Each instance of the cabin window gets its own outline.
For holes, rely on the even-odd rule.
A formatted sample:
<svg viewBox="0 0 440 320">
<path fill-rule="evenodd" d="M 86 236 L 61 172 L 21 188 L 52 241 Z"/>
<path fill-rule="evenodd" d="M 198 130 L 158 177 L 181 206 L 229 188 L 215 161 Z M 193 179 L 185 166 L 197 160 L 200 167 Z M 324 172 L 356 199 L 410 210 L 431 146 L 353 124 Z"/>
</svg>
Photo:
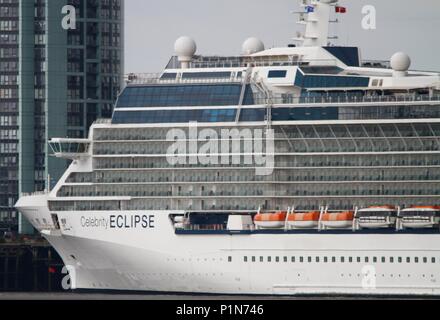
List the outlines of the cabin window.
<svg viewBox="0 0 440 320">
<path fill-rule="evenodd" d="M 361 257 L 357 257 L 357 263 L 361 263 Z"/>
<path fill-rule="evenodd" d="M 335 263 L 336 261 L 336 257 L 332 257 L 332 262 Z"/>
<path fill-rule="evenodd" d="M 286 255 L 284 258 L 284 262 L 287 263 L 288 261 L 288 257 Z"/>
<path fill-rule="evenodd" d="M 386 258 L 384 257 L 383 256 L 381 260 L 383 264 L 384 263 L 386 262 Z"/>
<path fill-rule="evenodd" d="M 436 258 L 434 257 L 432 257 L 431 261 L 432 263 L 436 263 Z"/>
<path fill-rule="evenodd" d="M 373 257 L 373 263 L 377 263 L 377 257 Z"/>
<path fill-rule="evenodd" d="M 427 263 L 428 260 L 425 256 L 423 259 L 423 263 Z"/>
<path fill-rule="evenodd" d="M 390 263 L 394 263 L 394 258 L 392 257 L 390 257 Z"/>
<path fill-rule="evenodd" d="M 352 263 L 353 262 L 353 258 L 351 257 L 349 257 L 349 263 Z"/>
<path fill-rule="evenodd" d="M 252 256 L 252 262 L 256 262 L 256 257 L 254 256 Z"/>
<path fill-rule="evenodd" d="M 260 256 L 260 262 L 264 262 L 264 257 L 262 256 Z"/>
<path fill-rule="evenodd" d="M 324 257 L 324 263 L 327 263 L 328 261 L 328 257 Z"/>
<path fill-rule="evenodd" d="M 417 257 L 415 257 L 414 261 L 416 262 L 414 263 L 419 263 L 419 258 Z"/>
<path fill-rule="evenodd" d="M 244 262 L 248 262 L 248 257 L 246 256 L 244 256 Z"/>
<path fill-rule="evenodd" d="M 268 256 L 268 260 L 266 261 L 271 262 L 272 258 L 271 260 L 271 256 Z"/>
<path fill-rule="evenodd" d="M 369 257 L 365 257 L 365 263 L 369 263 Z"/>
<path fill-rule="evenodd" d="M 318 257 L 316 257 L 316 263 L 319 263 L 320 262 L 320 258 Z"/>
<path fill-rule="evenodd" d="M 411 261 L 410 257 L 407 257 L 406 260 L 407 263 L 410 263 Z"/>
<path fill-rule="evenodd" d="M 311 263 L 312 261 L 312 257 L 308 257 L 308 263 Z"/>
<path fill-rule="evenodd" d="M 270 70 L 268 74 L 268 78 L 285 78 L 287 75 L 287 71 L 285 70 Z"/>
<path fill-rule="evenodd" d="M 295 256 L 292 256 L 291 258 L 291 262 L 294 263 L 295 263 Z"/>
<path fill-rule="evenodd" d="M 345 262 L 345 258 L 343 257 L 340 258 L 341 263 L 344 263 Z"/>
<path fill-rule="evenodd" d="M 402 257 L 398 257 L 398 263 L 402 263 Z"/>
<path fill-rule="evenodd" d="M 228 258 L 228 262 L 232 262 L 232 257 L 230 255 Z"/>
<path fill-rule="evenodd" d="M 280 258 L 277 256 L 275 259 L 276 262 L 280 262 Z"/>
<path fill-rule="evenodd" d="M 303 263 L 304 262 L 304 258 L 302 257 L 300 257 L 300 262 Z"/>
</svg>

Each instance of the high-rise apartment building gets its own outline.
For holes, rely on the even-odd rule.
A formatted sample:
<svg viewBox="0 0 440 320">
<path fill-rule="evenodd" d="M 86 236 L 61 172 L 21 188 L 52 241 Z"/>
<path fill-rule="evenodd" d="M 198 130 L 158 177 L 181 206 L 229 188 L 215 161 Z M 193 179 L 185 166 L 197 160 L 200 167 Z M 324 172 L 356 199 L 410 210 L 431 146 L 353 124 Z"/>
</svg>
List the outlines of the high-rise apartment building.
<svg viewBox="0 0 440 320">
<path fill-rule="evenodd" d="M 40 191 L 49 188 L 60 176 L 67 165 L 64 161 L 50 157 L 47 141 L 53 137 L 70 137 L 81 138 L 87 136 L 89 126 L 98 118 L 111 116 L 112 108 L 123 81 L 123 21 L 124 5 L 122 0 L 0 0 L 0 228 L 20 229 L 24 232 L 31 231 L 25 221 L 21 221 L 13 207 L 21 193 Z"/>
</svg>

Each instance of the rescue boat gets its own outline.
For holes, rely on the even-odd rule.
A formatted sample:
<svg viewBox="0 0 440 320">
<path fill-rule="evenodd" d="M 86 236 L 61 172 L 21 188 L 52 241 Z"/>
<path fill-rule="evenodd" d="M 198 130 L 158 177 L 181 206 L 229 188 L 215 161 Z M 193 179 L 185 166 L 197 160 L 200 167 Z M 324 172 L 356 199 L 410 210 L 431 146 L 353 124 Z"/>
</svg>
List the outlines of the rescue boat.
<svg viewBox="0 0 440 320">
<path fill-rule="evenodd" d="M 312 212 L 298 213 L 293 213 L 289 215 L 288 220 L 288 226 L 292 228 L 308 229 L 309 228 L 317 228 L 319 223 L 320 213 L 319 211 L 310 211 Z"/>
<path fill-rule="evenodd" d="M 287 212 L 281 211 L 280 212 L 272 213 L 260 213 L 255 216 L 254 221 L 255 224 L 257 228 L 268 229 L 275 229 L 284 228 L 286 221 L 287 216 Z"/>
<path fill-rule="evenodd" d="M 433 228 L 434 226 L 439 225 L 440 219 L 440 206 L 412 206 L 412 207 L 401 210 L 399 215 L 400 225 L 401 228 Z"/>
<path fill-rule="evenodd" d="M 327 212 L 323 214 L 321 219 L 321 223 L 325 228 L 336 229 L 348 228 L 353 226 L 354 213 L 350 211 L 346 211 L 344 212 L 339 212 L 333 213 Z"/>
<path fill-rule="evenodd" d="M 379 228 L 389 228 L 395 225 L 398 211 L 396 207 L 392 206 L 371 206 L 367 208 L 360 209 L 356 212 L 355 217 L 357 224 L 360 228 L 372 228 L 370 229 Z"/>
</svg>

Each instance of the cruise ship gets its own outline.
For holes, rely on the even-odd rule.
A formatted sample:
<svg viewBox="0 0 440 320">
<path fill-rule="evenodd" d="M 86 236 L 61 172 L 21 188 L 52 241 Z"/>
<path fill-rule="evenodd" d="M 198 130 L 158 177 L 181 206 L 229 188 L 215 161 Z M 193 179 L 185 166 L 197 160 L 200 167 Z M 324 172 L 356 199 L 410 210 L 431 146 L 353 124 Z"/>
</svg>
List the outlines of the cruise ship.
<svg viewBox="0 0 440 320">
<path fill-rule="evenodd" d="M 306 294 L 389 295 L 440 295 L 440 72 L 412 71 L 410 56 L 400 51 L 388 61 L 363 61 L 359 48 L 330 45 L 329 25 L 337 12 L 346 11 L 334 0 L 301 0 L 298 18 L 305 31 L 296 37 L 297 45 L 266 49 L 258 38 L 248 38 L 238 56 L 198 56 L 196 42 L 188 37 L 179 38 L 175 45 L 175 54 L 160 75 L 130 74 L 116 104 L 112 119 L 100 119 L 92 125 L 88 139 L 53 138 L 50 142 L 55 157 L 70 160 L 70 166 L 54 188 L 42 194 L 22 195 L 15 206 L 53 246 L 69 268 L 72 289 L 81 289 L 241 295 L 302 295 Z"/>
</svg>

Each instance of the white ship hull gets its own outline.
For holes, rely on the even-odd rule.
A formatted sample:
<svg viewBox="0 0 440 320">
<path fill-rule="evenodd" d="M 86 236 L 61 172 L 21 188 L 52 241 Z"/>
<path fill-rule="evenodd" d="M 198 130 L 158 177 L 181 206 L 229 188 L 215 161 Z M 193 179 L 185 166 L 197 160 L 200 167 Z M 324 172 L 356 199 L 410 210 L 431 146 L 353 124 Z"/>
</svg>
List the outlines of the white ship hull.
<svg viewBox="0 0 440 320">
<path fill-rule="evenodd" d="M 314 294 L 430 295 L 440 295 L 440 234 L 399 234 L 331 233 L 321 232 L 317 234 L 311 233 L 273 234 L 268 233 L 242 234 L 177 234 L 169 218 L 170 211 L 138 212 L 67 212 L 59 214 L 59 220 L 66 220 L 60 230 L 40 230 L 61 256 L 65 264 L 74 268 L 73 288 L 80 289 L 125 290 L 188 293 L 277 295 Z M 26 204 L 28 209 L 21 209 L 31 221 L 37 216 L 48 218 L 48 210 L 44 206 L 44 197 L 25 197 L 20 200 L 19 206 Z M 147 216 L 148 228 L 140 223 L 133 225 L 136 216 Z M 30 206 L 31 202 L 40 204 Z"/>
</svg>

